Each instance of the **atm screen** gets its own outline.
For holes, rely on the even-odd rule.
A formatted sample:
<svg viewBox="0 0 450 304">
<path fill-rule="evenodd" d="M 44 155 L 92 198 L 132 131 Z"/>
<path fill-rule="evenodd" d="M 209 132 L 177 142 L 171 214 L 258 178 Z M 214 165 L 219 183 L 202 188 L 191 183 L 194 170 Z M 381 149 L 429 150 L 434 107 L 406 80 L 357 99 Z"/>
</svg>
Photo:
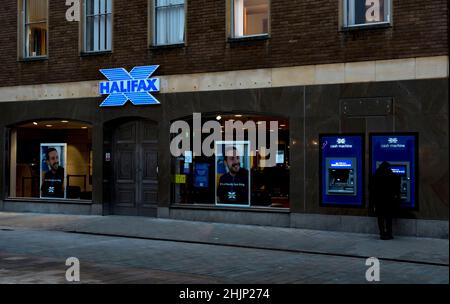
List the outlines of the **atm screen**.
<svg viewBox="0 0 450 304">
<path fill-rule="evenodd" d="M 394 165 L 396 166 L 391 166 L 391 170 L 394 174 L 399 175 L 406 175 L 406 166 Z"/>
<path fill-rule="evenodd" d="M 332 184 L 341 183 L 343 183 L 347 184 L 349 177 L 349 173 L 351 172 L 347 169 L 332 169 L 334 170 L 330 170 L 330 175 L 332 179 L 332 181 L 331 179 Z"/>
<path fill-rule="evenodd" d="M 352 168 L 352 160 L 331 160 L 330 163 L 330 168 L 337 169 L 341 169 L 343 168 L 348 169 Z"/>
</svg>

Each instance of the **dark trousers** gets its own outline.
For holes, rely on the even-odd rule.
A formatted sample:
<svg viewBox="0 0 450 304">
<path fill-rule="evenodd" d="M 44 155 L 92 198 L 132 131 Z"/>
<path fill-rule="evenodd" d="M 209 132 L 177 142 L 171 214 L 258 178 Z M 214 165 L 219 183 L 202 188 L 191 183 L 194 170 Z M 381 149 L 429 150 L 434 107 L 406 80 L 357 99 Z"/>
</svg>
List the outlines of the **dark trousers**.
<svg viewBox="0 0 450 304">
<path fill-rule="evenodd" d="M 378 223 L 380 234 L 380 236 L 385 236 L 392 237 L 392 216 L 383 214 L 384 215 L 378 215 Z"/>
</svg>

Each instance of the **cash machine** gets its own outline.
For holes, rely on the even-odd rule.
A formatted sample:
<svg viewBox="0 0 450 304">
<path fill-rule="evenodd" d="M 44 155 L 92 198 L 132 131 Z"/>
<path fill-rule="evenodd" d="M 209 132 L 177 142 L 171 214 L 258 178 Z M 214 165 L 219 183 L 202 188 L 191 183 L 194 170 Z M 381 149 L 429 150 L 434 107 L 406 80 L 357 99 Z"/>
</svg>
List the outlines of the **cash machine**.
<svg viewBox="0 0 450 304">
<path fill-rule="evenodd" d="M 356 165 L 356 161 L 357 162 L 355 158 L 342 158 L 338 159 L 334 158 L 326 158 L 326 183 L 327 189 L 326 187 L 327 194 L 342 195 L 357 195 Z"/>
<path fill-rule="evenodd" d="M 321 206 L 335 206 L 362 207 L 363 203 L 363 164 L 364 154 L 363 150 L 364 144 L 364 136 L 359 134 L 328 134 L 324 135 L 320 135 L 320 187 L 320 202 Z"/>
<path fill-rule="evenodd" d="M 371 174 L 373 175 L 384 160 L 390 164 L 392 172 L 401 178 L 400 188 L 401 202 L 402 209 L 417 209 L 417 181 L 416 177 L 418 164 L 417 159 L 417 133 L 374 133 L 369 136 L 371 168 Z"/>
</svg>

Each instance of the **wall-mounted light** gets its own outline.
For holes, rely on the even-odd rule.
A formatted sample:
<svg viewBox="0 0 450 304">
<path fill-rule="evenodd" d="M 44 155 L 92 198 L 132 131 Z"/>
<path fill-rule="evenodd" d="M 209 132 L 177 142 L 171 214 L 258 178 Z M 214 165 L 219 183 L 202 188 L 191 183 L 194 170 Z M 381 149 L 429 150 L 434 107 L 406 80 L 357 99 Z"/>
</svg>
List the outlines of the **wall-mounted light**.
<svg viewBox="0 0 450 304">
<path fill-rule="evenodd" d="M 219 114 L 216 118 L 216 120 L 221 120 L 222 118 Z"/>
</svg>

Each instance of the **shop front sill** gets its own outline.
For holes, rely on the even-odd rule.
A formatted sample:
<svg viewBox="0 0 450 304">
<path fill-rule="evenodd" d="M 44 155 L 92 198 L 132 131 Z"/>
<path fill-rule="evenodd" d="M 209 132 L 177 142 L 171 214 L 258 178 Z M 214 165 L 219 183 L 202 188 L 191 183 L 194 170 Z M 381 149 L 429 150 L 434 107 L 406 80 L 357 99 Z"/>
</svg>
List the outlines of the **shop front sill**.
<svg viewBox="0 0 450 304">
<path fill-rule="evenodd" d="M 30 203 L 34 203 L 63 204 L 74 204 L 87 205 L 91 205 L 94 203 L 90 200 L 69 199 L 51 199 L 31 198 L 7 198 L 2 201 L 4 202 L 13 202 Z"/>
<path fill-rule="evenodd" d="M 219 206 L 203 204 L 181 204 L 173 204 L 168 208 L 177 209 L 189 209 L 217 211 L 231 211 L 248 212 L 271 213 L 284 213 L 288 214 L 291 213 L 290 208 L 267 207 L 249 207 L 223 206 Z"/>
</svg>

